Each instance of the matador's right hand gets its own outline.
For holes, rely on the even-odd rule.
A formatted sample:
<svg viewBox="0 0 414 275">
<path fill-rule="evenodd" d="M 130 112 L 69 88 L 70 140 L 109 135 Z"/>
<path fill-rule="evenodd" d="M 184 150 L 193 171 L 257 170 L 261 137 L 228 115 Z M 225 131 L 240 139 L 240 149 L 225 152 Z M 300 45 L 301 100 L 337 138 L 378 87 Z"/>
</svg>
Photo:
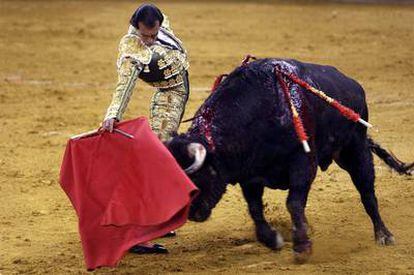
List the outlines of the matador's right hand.
<svg viewBox="0 0 414 275">
<path fill-rule="evenodd" d="M 104 131 L 108 131 L 112 133 L 115 125 L 117 121 L 116 118 L 111 118 L 104 120 L 102 123 L 102 128 Z"/>
</svg>

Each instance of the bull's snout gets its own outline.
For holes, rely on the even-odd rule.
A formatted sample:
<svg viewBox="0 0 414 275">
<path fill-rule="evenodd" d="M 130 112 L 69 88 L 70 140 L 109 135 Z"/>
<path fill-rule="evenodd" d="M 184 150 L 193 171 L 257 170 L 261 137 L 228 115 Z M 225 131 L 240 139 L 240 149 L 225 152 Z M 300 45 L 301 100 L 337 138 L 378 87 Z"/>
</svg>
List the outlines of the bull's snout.
<svg viewBox="0 0 414 275">
<path fill-rule="evenodd" d="M 194 206 L 191 206 L 189 213 L 189 219 L 190 221 L 199 222 L 203 222 L 207 220 L 210 216 L 211 214 L 211 210 L 209 209 L 197 208 L 193 205 Z"/>
</svg>

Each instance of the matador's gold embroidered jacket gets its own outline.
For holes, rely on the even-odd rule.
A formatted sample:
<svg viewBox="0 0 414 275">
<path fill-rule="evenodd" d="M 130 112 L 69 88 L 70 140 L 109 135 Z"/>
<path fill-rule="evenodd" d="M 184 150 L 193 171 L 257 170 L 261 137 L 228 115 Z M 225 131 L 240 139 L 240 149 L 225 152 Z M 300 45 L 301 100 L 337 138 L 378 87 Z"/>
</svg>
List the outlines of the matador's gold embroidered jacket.
<svg viewBox="0 0 414 275">
<path fill-rule="evenodd" d="M 164 21 L 160 28 L 156 42 L 150 46 L 146 46 L 139 37 L 137 29 L 130 25 L 128 32 L 121 40 L 119 46 L 119 51 L 117 63 L 118 73 L 118 82 L 114 91 L 111 103 L 106 112 L 105 119 L 114 118 L 121 120 L 134 88 L 137 78 L 141 78 L 147 83 L 161 91 L 175 89 L 181 91 L 185 85 L 186 72 L 189 66 L 186 49 L 185 51 L 181 41 L 175 36 L 171 28 L 167 17 L 164 15 Z M 179 115 L 178 115 L 181 120 L 182 113 L 186 100 L 185 100 Z M 188 97 L 188 91 L 183 93 Z"/>
</svg>

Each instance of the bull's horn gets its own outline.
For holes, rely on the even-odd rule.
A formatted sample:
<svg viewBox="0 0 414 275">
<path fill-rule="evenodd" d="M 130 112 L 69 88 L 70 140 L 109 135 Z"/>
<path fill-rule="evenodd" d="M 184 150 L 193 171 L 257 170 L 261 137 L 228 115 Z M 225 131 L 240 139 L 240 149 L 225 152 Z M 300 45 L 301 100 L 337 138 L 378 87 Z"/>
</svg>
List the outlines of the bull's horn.
<svg viewBox="0 0 414 275">
<path fill-rule="evenodd" d="M 190 157 L 194 157 L 196 159 L 195 160 L 192 165 L 185 169 L 186 174 L 191 174 L 199 170 L 203 164 L 205 160 L 206 156 L 206 149 L 202 144 L 198 143 L 190 143 L 187 147 L 188 152 Z"/>
</svg>

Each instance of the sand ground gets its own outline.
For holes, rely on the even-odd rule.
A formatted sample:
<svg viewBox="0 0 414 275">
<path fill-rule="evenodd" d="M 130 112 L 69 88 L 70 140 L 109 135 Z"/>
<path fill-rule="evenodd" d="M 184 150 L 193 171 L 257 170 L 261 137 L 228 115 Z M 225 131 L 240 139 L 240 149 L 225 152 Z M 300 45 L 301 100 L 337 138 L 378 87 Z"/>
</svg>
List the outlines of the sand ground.
<svg viewBox="0 0 414 275">
<path fill-rule="evenodd" d="M 71 135 L 95 128 L 100 124 L 116 81 L 115 62 L 118 42 L 126 30 L 129 17 L 138 4 L 134 1 L 0 1 L 0 274 L 70 274 L 85 273 L 75 213 L 58 183 L 60 164 L 66 141 Z M 193 88 L 185 118 L 189 118 L 208 95 L 208 90 L 217 74 L 231 71 L 247 52 L 262 57 L 288 57 L 310 62 L 333 65 L 359 81 L 365 87 L 370 109 L 370 121 L 378 128 L 370 133 L 376 140 L 406 161 L 414 160 L 414 97 L 412 84 L 414 80 L 414 5 L 292 4 L 273 2 L 230 2 L 173 1 L 158 3 L 163 11 L 169 15 L 175 31 L 187 46 L 191 59 L 191 84 Z M 299 274 L 312 273 L 335 273 L 414 274 L 414 179 L 393 174 L 376 158 L 377 193 L 383 218 L 396 237 L 396 246 L 380 248 L 375 244 L 371 224 L 361 205 L 359 197 L 347 174 L 333 164 L 326 173 L 319 173 L 310 194 L 307 215 L 312 227 L 314 254 L 308 264 L 296 265 L 292 262 L 290 235 L 290 220 L 284 205 L 286 191 L 266 191 L 266 216 L 288 241 L 281 252 L 272 252 L 256 242 L 252 224 L 238 186 L 230 186 L 224 198 L 216 208 L 210 220 L 202 224 L 188 223 L 178 231 L 178 238 L 159 241 L 170 248 L 170 255 L 144 256 L 127 255 L 116 269 L 100 269 L 96 273 L 136 274 L 157 273 L 271 273 L 294 272 Z M 152 90 L 139 82 L 125 118 L 147 115 Z M 189 125 L 182 125 L 182 131 Z"/>
</svg>

